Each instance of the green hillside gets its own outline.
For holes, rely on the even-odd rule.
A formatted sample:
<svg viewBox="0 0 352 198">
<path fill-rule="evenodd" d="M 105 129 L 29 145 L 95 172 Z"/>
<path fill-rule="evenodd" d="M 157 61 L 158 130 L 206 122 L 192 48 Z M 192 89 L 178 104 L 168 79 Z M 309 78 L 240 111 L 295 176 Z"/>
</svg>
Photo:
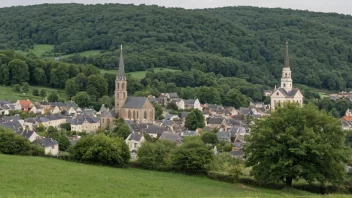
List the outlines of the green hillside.
<svg viewBox="0 0 352 198">
<path fill-rule="evenodd" d="M 135 71 L 137 72 L 132 72 L 126 73 L 132 76 L 134 78 L 140 80 L 144 78 L 145 78 L 147 71 Z M 155 73 L 164 72 L 171 72 L 178 71 L 178 70 L 166 68 L 155 68 L 154 71 Z M 106 73 L 115 75 L 117 74 L 117 70 L 106 70 L 100 69 L 100 71 L 103 75 L 104 74 Z"/>
<path fill-rule="evenodd" d="M 318 195 L 296 190 L 273 190 L 256 188 L 239 184 L 232 184 L 219 182 L 200 177 L 187 176 L 179 174 L 159 172 L 135 169 L 122 169 L 106 167 L 86 165 L 47 158 L 15 156 L 0 155 L 0 176 L 1 180 L 0 191 L 0 197 L 50 197 L 54 198 L 61 197 L 122 197 L 309 197 L 321 197 Z"/>
<path fill-rule="evenodd" d="M 25 94 L 17 92 L 16 92 L 9 86 L 0 86 L 0 99 L 3 100 L 7 100 L 12 102 L 16 102 L 18 100 L 22 100 L 29 99 L 34 102 L 41 101 L 43 100 L 43 98 L 39 96 L 35 96 L 32 94 L 32 90 L 36 88 L 37 89 L 40 91 L 44 89 L 45 90 L 47 95 L 48 95 L 52 92 L 57 92 L 60 98 L 61 98 L 66 101 L 68 98 L 64 90 L 51 88 L 36 86 L 30 87 L 30 88 L 29 92 Z"/>
<path fill-rule="evenodd" d="M 117 69 L 120 45 L 124 44 L 126 72 L 142 71 L 152 67 L 161 68 L 168 66 L 186 71 L 193 68 L 206 72 L 213 72 L 227 77 L 232 76 L 245 79 L 254 84 L 264 84 L 273 87 L 277 84 L 280 78 L 285 45 L 285 41 L 289 40 L 291 63 L 294 82 L 318 88 L 325 88 L 331 90 L 341 90 L 352 87 L 352 41 L 351 16 L 331 13 L 322 13 L 284 9 L 274 9 L 250 7 L 230 7 L 211 9 L 188 10 L 179 8 L 166 8 L 157 6 L 112 4 L 96 5 L 68 4 L 45 4 L 41 5 L 0 8 L 0 16 L 2 20 L 0 24 L 0 49 L 27 50 L 39 54 L 35 44 L 43 44 L 42 49 L 46 46 L 51 45 L 55 54 L 72 54 L 85 52 L 79 56 L 70 57 L 64 56 L 71 63 L 84 63 L 91 64 L 104 69 Z M 87 57 L 87 53 L 92 56 Z"/>
</svg>

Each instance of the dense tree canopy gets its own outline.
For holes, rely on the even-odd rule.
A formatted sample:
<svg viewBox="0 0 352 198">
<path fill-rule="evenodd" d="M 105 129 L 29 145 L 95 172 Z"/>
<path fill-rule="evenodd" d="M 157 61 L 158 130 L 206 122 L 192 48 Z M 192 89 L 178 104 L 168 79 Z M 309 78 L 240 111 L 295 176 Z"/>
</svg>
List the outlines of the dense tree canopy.
<svg viewBox="0 0 352 198">
<path fill-rule="evenodd" d="M 188 10 L 177 8 L 167 8 L 155 6 L 110 4 L 100 5 L 62 4 L 52 5 L 48 4 L 35 6 L 2 8 L 0 14 L 4 22 L 0 23 L 0 49 L 11 49 L 26 50 L 36 44 L 50 44 L 55 46 L 53 52 L 48 52 L 44 54 L 50 56 L 64 54 L 69 54 L 91 50 L 101 50 L 100 54 L 88 57 L 84 57 L 77 54 L 65 59 L 66 62 L 81 64 L 85 63 L 108 69 L 116 68 L 118 64 L 118 55 L 116 51 L 120 44 L 124 44 L 126 52 L 126 71 L 136 71 L 156 67 L 173 67 L 188 71 L 192 68 L 205 72 L 213 72 L 227 77 L 233 76 L 247 80 L 254 84 L 266 84 L 272 87 L 277 84 L 280 77 L 283 63 L 284 45 L 286 40 L 290 40 L 291 67 L 293 71 L 294 82 L 320 88 L 337 89 L 352 88 L 352 76 L 350 71 L 352 66 L 351 29 L 351 16 L 329 13 L 321 13 L 282 9 L 273 9 L 249 7 L 231 7 L 211 9 Z M 62 70 L 56 69 L 52 73 L 61 77 L 49 82 L 58 87 L 65 87 L 62 82 L 68 77 L 62 73 L 67 69 Z M 181 82 L 183 86 L 187 85 L 190 76 L 185 75 Z M 37 81 L 42 78 L 37 76 Z M 42 72 L 38 75 L 43 77 Z"/>
<path fill-rule="evenodd" d="M 340 121 L 323 111 L 319 111 L 315 106 L 310 105 L 300 108 L 295 104 L 289 104 L 276 110 L 267 118 L 259 120 L 252 126 L 250 135 L 246 140 L 245 148 L 246 160 L 247 166 L 252 166 L 252 172 L 255 178 L 268 183 L 275 182 L 285 181 L 288 186 L 292 186 L 292 181 L 298 179 L 303 179 L 309 182 L 318 181 L 324 186 L 330 183 L 336 184 L 342 182 L 345 174 L 345 166 L 349 153 L 345 144 L 345 133 L 341 127 Z"/>
</svg>

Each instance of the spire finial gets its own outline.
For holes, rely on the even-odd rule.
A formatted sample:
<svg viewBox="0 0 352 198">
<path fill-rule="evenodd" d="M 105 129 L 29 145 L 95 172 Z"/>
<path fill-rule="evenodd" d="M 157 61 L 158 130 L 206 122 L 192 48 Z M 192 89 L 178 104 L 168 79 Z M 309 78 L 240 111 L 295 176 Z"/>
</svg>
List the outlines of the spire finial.
<svg viewBox="0 0 352 198">
<path fill-rule="evenodd" d="M 288 46 L 288 41 L 286 41 L 286 50 L 285 61 L 285 65 L 283 66 L 287 67 L 291 67 L 289 65 L 289 61 Z"/>
</svg>

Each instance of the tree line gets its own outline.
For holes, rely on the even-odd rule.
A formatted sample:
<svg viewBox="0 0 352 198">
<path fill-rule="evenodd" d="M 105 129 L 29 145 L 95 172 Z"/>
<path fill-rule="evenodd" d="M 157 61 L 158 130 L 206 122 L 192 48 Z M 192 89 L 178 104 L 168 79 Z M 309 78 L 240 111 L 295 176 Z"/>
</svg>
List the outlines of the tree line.
<svg viewBox="0 0 352 198">
<path fill-rule="evenodd" d="M 25 51 L 31 48 L 36 44 L 49 44 L 54 45 L 53 55 L 70 54 L 91 50 L 102 50 L 100 54 L 88 57 L 74 55 L 64 61 L 71 63 L 82 64 L 92 64 L 100 68 L 110 69 L 117 68 L 118 61 L 118 54 L 117 50 L 121 44 L 125 45 L 126 53 L 126 71 L 140 71 L 155 67 L 172 67 L 184 70 L 196 69 L 205 72 L 212 72 L 228 77 L 236 77 L 245 79 L 254 84 L 273 86 L 279 84 L 284 57 L 284 44 L 287 39 L 290 43 L 290 56 L 294 82 L 318 88 L 324 88 L 332 90 L 341 90 L 347 88 L 352 88 L 352 76 L 351 72 L 352 54 L 350 31 L 350 25 L 351 16 L 338 14 L 279 9 L 273 9 L 249 7 L 231 7 L 211 9 L 188 10 L 177 8 L 165 8 L 156 6 L 111 4 L 99 5 L 59 4 L 46 4 L 33 6 L 1 8 L 0 16 L 3 20 L 0 24 L 0 49 L 16 49 Z"/>
</svg>

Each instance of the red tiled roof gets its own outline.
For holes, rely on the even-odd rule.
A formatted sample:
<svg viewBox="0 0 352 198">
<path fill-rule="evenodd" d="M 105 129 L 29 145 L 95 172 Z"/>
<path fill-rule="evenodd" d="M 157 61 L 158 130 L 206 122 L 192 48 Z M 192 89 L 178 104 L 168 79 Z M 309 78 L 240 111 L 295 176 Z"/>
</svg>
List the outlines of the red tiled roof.
<svg viewBox="0 0 352 198">
<path fill-rule="evenodd" d="M 19 102 L 22 108 L 29 108 L 33 106 L 32 102 L 29 100 L 19 100 Z"/>
<path fill-rule="evenodd" d="M 345 116 L 340 119 L 347 121 L 352 121 L 352 116 Z"/>
</svg>

